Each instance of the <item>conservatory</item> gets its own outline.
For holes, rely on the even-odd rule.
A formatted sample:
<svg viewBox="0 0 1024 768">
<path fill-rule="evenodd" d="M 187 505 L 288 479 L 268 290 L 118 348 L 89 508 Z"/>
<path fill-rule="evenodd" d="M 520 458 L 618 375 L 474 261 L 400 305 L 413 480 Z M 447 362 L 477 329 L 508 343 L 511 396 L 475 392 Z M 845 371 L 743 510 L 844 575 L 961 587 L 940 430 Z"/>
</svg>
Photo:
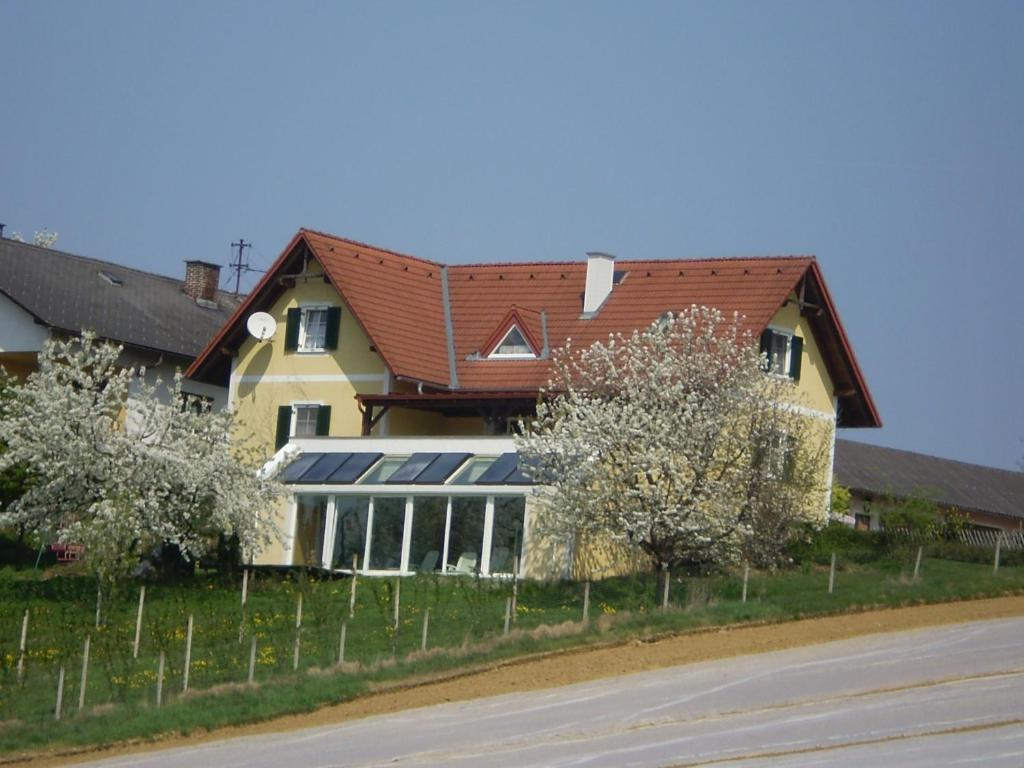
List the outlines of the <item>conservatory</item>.
<svg viewBox="0 0 1024 768">
<path fill-rule="evenodd" d="M 528 506 L 533 486 L 519 465 L 512 438 L 505 437 L 445 438 L 301 438 L 293 442 L 300 452 L 279 476 L 291 494 L 283 524 L 286 534 L 285 563 L 372 575 L 410 575 L 415 573 L 464 574 L 505 577 L 524 570 L 529 541 Z"/>
</svg>

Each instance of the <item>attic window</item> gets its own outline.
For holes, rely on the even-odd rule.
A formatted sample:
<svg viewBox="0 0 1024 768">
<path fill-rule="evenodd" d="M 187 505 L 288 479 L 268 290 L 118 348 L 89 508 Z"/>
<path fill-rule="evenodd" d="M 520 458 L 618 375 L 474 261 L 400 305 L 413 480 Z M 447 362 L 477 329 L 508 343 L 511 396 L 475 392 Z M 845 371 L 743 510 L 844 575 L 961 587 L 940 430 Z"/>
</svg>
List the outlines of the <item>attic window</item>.
<svg viewBox="0 0 1024 768">
<path fill-rule="evenodd" d="M 98 274 L 100 278 L 109 284 L 115 286 L 122 286 L 124 282 L 123 279 L 106 270 L 100 270 Z"/>
<path fill-rule="evenodd" d="M 536 355 L 522 333 L 516 325 L 512 325 L 503 338 L 488 356 L 491 359 L 535 359 Z"/>
</svg>

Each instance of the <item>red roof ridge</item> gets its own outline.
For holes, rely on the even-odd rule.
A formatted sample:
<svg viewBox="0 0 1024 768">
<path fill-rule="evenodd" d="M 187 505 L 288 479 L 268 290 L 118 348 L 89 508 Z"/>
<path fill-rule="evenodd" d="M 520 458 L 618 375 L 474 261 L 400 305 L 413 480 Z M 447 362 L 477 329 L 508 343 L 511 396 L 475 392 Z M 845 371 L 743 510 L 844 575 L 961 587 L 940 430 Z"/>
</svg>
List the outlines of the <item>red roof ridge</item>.
<svg viewBox="0 0 1024 768">
<path fill-rule="evenodd" d="M 421 257 L 397 251 L 387 248 L 325 232 L 304 227 L 301 227 L 299 231 L 305 233 L 322 237 L 344 243 L 351 246 L 369 249 L 382 253 L 408 259 L 438 267 L 442 267 L 446 266 L 444 263 Z"/>
<path fill-rule="evenodd" d="M 656 264 L 667 265 L 752 261 L 775 262 L 779 261 L 802 262 L 816 261 L 814 254 L 797 255 L 740 256 L 736 255 L 717 257 L 631 259 L 616 259 L 615 266 Z M 579 268 L 586 268 L 586 260 L 570 260 L 506 262 L 481 262 L 449 264 L 449 269 L 458 270 L 488 268 L 551 267 L 560 267 L 569 266 Z"/>
</svg>

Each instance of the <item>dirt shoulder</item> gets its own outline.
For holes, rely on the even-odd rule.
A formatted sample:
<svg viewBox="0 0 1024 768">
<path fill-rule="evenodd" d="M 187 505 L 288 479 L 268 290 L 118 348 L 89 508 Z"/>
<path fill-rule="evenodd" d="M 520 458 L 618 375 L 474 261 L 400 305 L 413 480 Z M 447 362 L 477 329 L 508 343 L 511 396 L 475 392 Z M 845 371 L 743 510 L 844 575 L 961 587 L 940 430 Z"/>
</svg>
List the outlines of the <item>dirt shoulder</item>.
<svg viewBox="0 0 1024 768">
<path fill-rule="evenodd" d="M 271 733 L 324 725 L 441 703 L 562 686 L 601 678 L 740 655 L 773 651 L 883 632 L 902 631 L 950 623 L 1024 616 L 1024 595 L 856 613 L 768 625 L 728 627 L 592 649 L 583 649 L 493 665 L 458 677 L 401 685 L 349 702 L 327 706 L 312 713 L 283 717 L 265 722 L 222 729 L 186 738 L 175 736 L 148 743 L 92 750 L 73 757 L 38 757 L 31 761 L 32 766 L 58 765 L 255 734 Z"/>
</svg>

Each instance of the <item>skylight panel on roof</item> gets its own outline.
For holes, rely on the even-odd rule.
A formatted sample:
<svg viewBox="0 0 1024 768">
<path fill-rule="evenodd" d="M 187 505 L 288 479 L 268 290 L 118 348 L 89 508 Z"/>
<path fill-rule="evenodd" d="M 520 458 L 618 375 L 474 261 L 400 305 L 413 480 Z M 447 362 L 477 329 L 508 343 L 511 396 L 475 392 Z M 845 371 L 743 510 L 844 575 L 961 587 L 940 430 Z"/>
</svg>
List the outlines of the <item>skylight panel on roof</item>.
<svg viewBox="0 0 1024 768">
<path fill-rule="evenodd" d="M 118 287 L 122 286 L 124 282 L 123 278 L 119 277 L 108 270 L 100 270 L 98 273 L 99 277 L 110 285 Z"/>
</svg>

